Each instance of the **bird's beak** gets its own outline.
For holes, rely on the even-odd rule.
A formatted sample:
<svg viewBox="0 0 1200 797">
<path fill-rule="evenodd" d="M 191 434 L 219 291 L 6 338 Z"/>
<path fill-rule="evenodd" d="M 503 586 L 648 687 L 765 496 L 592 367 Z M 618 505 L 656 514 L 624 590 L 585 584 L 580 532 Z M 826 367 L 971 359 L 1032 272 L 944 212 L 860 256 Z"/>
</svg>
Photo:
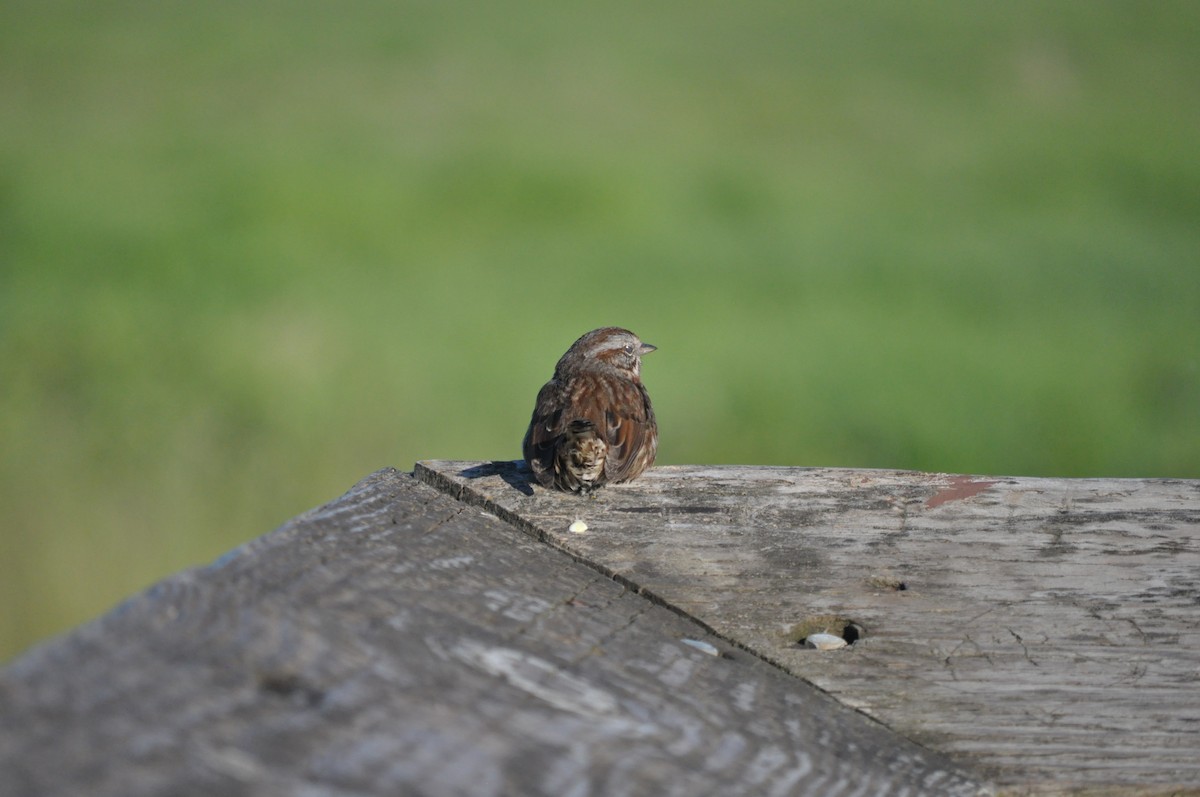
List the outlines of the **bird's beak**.
<svg viewBox="0 0 1200 797">
<path fill-rule="evenodd" d="M 642 343 L 639 350 L 639 355 L 643 355 L 647 354 L 656 350 L 658 348 L 656 346 L 646 343 Z"/>
</svg>

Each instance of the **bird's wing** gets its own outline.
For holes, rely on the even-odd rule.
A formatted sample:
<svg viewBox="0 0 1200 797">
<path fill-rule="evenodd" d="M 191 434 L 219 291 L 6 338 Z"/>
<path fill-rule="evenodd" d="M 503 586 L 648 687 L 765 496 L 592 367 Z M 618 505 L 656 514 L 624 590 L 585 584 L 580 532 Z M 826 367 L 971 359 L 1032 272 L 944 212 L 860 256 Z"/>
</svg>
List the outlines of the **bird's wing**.
<svg viewBox="0 0 1200 797">
<path fill-rule="evenodd" d="M 539 482 L 548 485 L 553 479 L 553 462 L 555 454 L 555 445 L 564 428 L 562 417 L 563 403 L 560 396 L 561 386 L 553 379 L 544 385 L 539 392 L 532 417 L 522 445 L 524 457 Z"/>
<path fill-rule="evenodd" d="M 652 460 L 657 448 L 657 439 L 652 408 L 644 386 L 636 382 L 622 380 L 611 384 L 615 394 L 603 419 L 603 427 L 609 448 L 605 463 L 605 475 L 609 482 L 620 482 L 639 474 L 641 469 L 635 469 L 646 454 Z"/>
</svg>

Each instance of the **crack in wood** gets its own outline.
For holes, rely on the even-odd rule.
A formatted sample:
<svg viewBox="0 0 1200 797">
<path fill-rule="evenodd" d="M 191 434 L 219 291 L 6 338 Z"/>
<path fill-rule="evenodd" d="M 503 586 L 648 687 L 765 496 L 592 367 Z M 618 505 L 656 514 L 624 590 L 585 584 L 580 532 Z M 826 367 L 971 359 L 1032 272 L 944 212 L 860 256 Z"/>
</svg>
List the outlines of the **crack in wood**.
<svg viewBox="0 0 1200 797">
<path fill-rule="evenodd" d="M 1034 666 L 1040 666 L 1037 661 L 1034 660 L 1030 654 L 1028 646 L 1024 642 L 1023 638 L 1015 631 L 1011 628 L 1005 628 L 1008 632 L 1022 649 L 1024 657 L 1028 662 Z"/>
<path fill-rule="evenodd" d="M 577 666 L 589 657 L 603 653 L 604 646 L 632 627 L 638 620 L 652 608 L 648 604 L 637 607 L 631 615 L 629 615 L 625 623 L 611 629 L 595 641 L 589 649 L 569 662 L 572 667 Z"/>
</svg>

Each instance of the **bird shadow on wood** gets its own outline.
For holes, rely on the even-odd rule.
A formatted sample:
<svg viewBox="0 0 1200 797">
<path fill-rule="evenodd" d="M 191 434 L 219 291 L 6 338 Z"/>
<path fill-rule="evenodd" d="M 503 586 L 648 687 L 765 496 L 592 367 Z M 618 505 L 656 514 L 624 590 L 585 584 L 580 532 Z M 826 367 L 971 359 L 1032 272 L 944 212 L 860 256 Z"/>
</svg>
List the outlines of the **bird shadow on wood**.
<svg viewBox="0 0 1200 797">
<path fill-rule="evenodd" d="M 534 494 L 531 473 L 523 461 L 493 461 L 467 468 L 459 472 L 459 476 L 468 479 L 484 478 L 490 476 L 498 476 L 505 482 L 524 495 L 530 496 Z"/>
</svg>

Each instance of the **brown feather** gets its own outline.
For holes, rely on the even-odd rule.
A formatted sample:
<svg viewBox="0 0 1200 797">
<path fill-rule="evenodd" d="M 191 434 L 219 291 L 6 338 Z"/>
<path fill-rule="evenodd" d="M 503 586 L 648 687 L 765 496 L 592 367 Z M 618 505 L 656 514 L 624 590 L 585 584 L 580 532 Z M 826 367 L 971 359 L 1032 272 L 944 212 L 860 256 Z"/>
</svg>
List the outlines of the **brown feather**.
<svg viewBox="0 0 1200 797">
<path fill-rule="evenodd" d="M 640 475 L 653 463 L 657 449 L 657 426 L 649 396 L 640 379 L 640 356 L 654 350 L 625 329 L 603 328 L 584 335 L 559 360 L 553 378 L 540 390 L 523 444 L 523 455 L 539 484 L 573 492 L 586 492 L 608 483 L 629 481 Z"/>
</svg>

